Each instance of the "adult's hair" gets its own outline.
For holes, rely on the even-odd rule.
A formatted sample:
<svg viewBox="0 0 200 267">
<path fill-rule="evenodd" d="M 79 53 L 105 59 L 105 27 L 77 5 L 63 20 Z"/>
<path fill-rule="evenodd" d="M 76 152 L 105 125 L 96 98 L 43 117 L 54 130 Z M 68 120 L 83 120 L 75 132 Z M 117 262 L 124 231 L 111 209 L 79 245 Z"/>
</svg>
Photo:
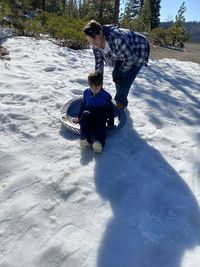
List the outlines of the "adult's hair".
<svg viewBox="0 0 200 267">
<path fill-rule="evenodd" d="M 102 86 L 103 84 L 103 74 L 97 71 L 90 73 L 88 77 L 88 82 L 91 87 L 91 85 L 98 86 Z"/>
<path fill-rule="evenodd" d="M 92 20 L 84 27 L 83 31 L 85 34 L 93 38 L 95 38 L 95 36 L 100 34 L 100 33 L 103 29 L 101 25 L 101 24 L 94 20 Z"/>
</svg>

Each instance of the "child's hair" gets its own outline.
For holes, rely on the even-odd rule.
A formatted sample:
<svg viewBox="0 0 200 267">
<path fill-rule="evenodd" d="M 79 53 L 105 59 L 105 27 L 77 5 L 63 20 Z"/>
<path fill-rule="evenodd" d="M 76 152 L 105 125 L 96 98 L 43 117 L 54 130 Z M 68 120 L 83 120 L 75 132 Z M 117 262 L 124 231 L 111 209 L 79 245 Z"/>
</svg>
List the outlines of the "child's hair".
<svg viewBox="0 0 200 267">
<path fill-rule="evenodd" d="M 91 73 L 90 73 L 88 77 L 88 83 L 90 86 L 93 85 L 98 86 L 102 86 L 103 84 L 103 74 L 100 72 L 96 71 Z"/>
<path fill-rule="evenodd" d="M 94 20 L 92 20 L 84 27 L 83 32 L 87 35 L 93 38 L 95 38 L 95 36 L 100 34 L 100 33 L 103 29 L 101 25 L 101 24 Z"/>
</svg>

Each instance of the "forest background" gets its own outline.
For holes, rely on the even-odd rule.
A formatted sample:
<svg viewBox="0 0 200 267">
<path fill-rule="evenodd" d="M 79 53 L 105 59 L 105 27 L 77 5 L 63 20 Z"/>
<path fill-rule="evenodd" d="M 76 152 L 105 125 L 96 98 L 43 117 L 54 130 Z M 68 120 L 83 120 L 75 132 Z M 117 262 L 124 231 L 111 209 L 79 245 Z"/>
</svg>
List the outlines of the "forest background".
<svg viewBox="0 0 200 267">
<path fill-rule="evenodd" d="M 87 48 L 88 44 L 82 31 L 85 24 L 90 20 L 94 18 L 102 24 L 116 24 L 122 27 L 127 28 L 144 33 L 148 37 L 152 44 L 164 47 L 171 47 L 183 49 L 185 42 L 200 42 L 200 21 L 185 21 L 185 12 L 187 8 L 184 1 L 181 5 L 174 20 L 163 22 L 160 21 L 161 0 L 128 0 L 126 1 L 114 0 L 41 0 L 1 0 L 0 5 L 0 23 L 2 27 L 9 27 L 13 29 L 16 35 L 20 35 L 36 37 L 51 37 L 57 39 L 60 44 L 75 49 Z"/>
</svg>

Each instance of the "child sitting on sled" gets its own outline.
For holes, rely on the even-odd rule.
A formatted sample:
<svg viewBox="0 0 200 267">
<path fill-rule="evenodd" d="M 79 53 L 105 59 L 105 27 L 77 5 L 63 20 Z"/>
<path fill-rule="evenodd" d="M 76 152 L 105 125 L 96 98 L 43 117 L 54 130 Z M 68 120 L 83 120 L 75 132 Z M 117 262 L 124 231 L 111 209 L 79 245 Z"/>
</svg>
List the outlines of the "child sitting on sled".
<svg viewBox="0 0 200 267">
<path fill-rule="evenodd" d="M 83 94 L 83 101 L 79 113 L 78 118 L 73 118 L 73 122 L 80 124 L 81 135 L 81 139 L 80 144 L 81 148 L 85 148 L 91 145 L 92 143 L 92 147 L 95 153 L 101 153 L 102 149 L 105 145 L 106 133 L 106 126 L 110 127 L 114 127 L 114 106 L 112 102 L 112 98 L 110 94 L 102 88 L 103 82 L 103 75 L 99 72 L 93 72 L 88 76 L 88 80 L 89 88 L 86 89 Z"/>
</svg>

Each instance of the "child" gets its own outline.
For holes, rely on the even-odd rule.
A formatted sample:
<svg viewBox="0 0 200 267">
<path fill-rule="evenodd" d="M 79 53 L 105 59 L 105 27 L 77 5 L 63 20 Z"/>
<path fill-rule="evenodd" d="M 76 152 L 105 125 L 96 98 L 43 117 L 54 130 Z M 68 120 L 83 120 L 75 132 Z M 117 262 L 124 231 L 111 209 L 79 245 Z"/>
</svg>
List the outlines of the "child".
<svg viewBox="0 0 200 267">
<path fill-rule="evenodd" d="M 89 87 L 84 92 L 83 96 L 84 98 L 80 109 L 78 118 L 74 118 L 73 122 L 80 124 L 81 135 L 81 139 L 80 144 L 82 148 L 88 147 L 94 139 L 92 146 L 95 153 L 101 153 L 102 149 L 105 145 L 106 133 L 106 123 L 110 127 L 114 126 L 114 106 L 111 100 L 112 98 L 110 94 L 102 88 L 103 82 L 103 75 L 99 72 L 92 72 L 88 77 L 88 81 Z"/>
</svg>

